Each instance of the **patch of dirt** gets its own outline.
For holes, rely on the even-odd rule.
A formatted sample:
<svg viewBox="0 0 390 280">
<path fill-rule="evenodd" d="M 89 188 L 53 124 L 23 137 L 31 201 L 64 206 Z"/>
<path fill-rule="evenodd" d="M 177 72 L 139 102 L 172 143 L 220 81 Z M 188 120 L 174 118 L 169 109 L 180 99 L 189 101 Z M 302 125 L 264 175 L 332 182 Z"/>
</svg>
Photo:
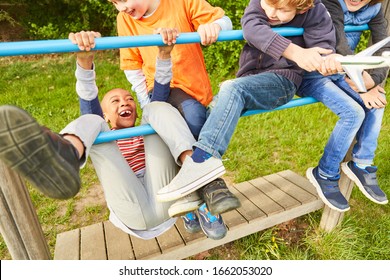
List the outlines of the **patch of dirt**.
<svg viewBox="0 0 390 280">
<path fill-rule="evenodd" d="M 97 222 L 103 221 L 104 216 L 108 210 L 102 187 L 98 184 L 93 184 L 95 185 L 90 186 L 86 192 L 82 197 L 75 202 L 74 212 L 72 216 L 71 223 L 78 223 L 91 222 L 90 219 L 86 219 L 91 215 L 85 215 L 86 211 L 86 207 L 101 207 L 102 211 L 99 211 L 99 213 L 93 212 L 93 219 Z"/>
<path fill-rule="evenodd" d="M 281 224 L 276 227 L 277 228 L 277 232 L 276 236 L 279 238 L 283 239 L 286 245 L 291 246 L 297 245 L 305 235 L 309 225 L 302 217 L 301 217 L 294 219 Z"/>
<path fill-rule="evenodd" d="M 109 213 L 105 199 L 104 194 L 102 187 L 98 184 L 94 184 L 89 187 L 85 192 L 80 193 L 75 197 L 74 201 L 73 210 L 69 222 L 66 223 L 66 225 L 58 225 L 58 232 L 61 232 L 69 230 L 69 226 L 72 225 L 71 227 L 77 228 L 93 224 L 107 220 L 108 214 Z M 68 207 L 66 200 L 59 205 L 58 213 L 57 215 L 61 216 L 65 215 Z"/>
</svg>

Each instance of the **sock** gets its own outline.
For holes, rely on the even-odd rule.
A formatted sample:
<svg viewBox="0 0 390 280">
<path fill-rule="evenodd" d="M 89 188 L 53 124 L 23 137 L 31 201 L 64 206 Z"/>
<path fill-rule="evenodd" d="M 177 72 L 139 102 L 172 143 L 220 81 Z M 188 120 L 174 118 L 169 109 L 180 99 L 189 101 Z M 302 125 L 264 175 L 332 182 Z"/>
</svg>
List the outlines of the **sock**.
<svg viewBox="0 0 390 280">
<path fill-rule="evenodd" d="M 318 175 L 323 179 L 337 180 L 341 177 L 340 176 L 339 174 L 335 176 L 330 176 L 323 172 L 322 171 L 322 170 L 318 168 Z"/>
<path fill-rule="evenodd" d="M 367 167 L 372 165 L 362 164 L 355 163 L 356 166 L 361 169 L 365 170 L 366 168 Z"/>
<path fill-rule="evenodd" d="M 192 157 L 193 161 L 199 163 L 201 163 L 210 158 L 212 155 L 199 148 L 196 147 L 191 157 Z"/>
</svg>

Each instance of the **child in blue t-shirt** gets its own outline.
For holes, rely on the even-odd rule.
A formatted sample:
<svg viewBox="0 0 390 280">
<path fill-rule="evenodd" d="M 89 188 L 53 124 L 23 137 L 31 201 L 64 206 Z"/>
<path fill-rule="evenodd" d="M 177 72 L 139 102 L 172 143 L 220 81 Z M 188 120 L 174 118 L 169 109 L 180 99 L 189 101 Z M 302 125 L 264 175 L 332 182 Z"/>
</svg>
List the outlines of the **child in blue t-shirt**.
<svg viewBox="0 0 390 280">
<path fill-rule="evenodd" d="M 363 71 L 364 84 L 369 91 L 359 94 L 356 86 L 349 78 L 339 74 L 328 76 L 323 76 L 318 73 L 306 73 L 298 94 L 302 96 L 311 96 L 320 101 L 340 117 L 325 147 L 324 152 L 317 167 L 307 169 L 307 176 L 318 192 L 324 203 L 332 209 L 342 212 L 349 210 L 349 203 L 341 193 L 338 184 L 340 176 L 340 164 L 343 171 L 349 178 L 353 180 L 366 197 L 379 204 L 386 204 L 388 200 L 386 195 L 379 187 L 376 173 L 378 168 L 373 165 L 376 148 L 384 111 L 386 104 L 385 92 L 380 84 L 384 81 L 387 75 L 387 68 L 379 68 L 369 72 Z M 365 0 L 361 1 L 339 0 L 322 0 L 330 13 L 335 26 L 337 43 L 336 52 L 342 55 L 353 55 L 360 38 L 361 32 L 344 33 L 344 25 L 357 25 L 368 24 L 370 28 L 373 44 L 387 37 L 387 23 L 381 10 L 380 0 Z M 356 141 L 352 151 L 352 161 L 341 163 L 355 137 Z M 389 49 L 389 45 L 379 50 L 379 54 L 384 51 Z"/>
</svg>

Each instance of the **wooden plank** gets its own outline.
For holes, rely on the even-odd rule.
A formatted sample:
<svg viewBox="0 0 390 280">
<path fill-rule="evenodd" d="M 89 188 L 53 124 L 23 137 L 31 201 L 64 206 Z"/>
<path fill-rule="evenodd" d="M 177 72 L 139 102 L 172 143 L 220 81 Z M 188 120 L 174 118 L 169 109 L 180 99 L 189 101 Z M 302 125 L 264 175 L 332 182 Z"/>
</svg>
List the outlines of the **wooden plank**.
<svg viewBox="0 0 390 280">
<path fill-rule="evenodd" d="M 79 260 L 80 258 L 80 229 L 75 229 L 73 230 L 61 233 L 57 235 L 54 255 L 54 259 L 57 260 Z"/>
<path fill-rule="evenodd" d="M 173 226 L 167 231 L 163 234 L 157 237 L 157 240 L 159 245 L 162 252 L 163 253 L 176 249 L 177 247 L 181 247 L 185 246 L 185 244 L 180 234 L 177 229 Z"/>
<path fill-rule="evenodd" d="M 390 1 L 384 1 L 382 5 L 383 5 L 383 9 L 384 15 L 388 22 L 390 20 L 388 20 L 390 17 Z M 388 34 L 390 37 L 390 30 L 388 27 Z"/>
<path fill-rule="evenodd" d="M 218 240 L 214 240 L 206 238 L 197 240 L 194 242 L 188 244 L 184 247 L 180 247 L 177 249 L 161 255 L 152 257 L 149 259 L 182 259 L 187 258 L 196 254 L 219 246 L 268 228 L 295 218 L 319 209 L 323 207 L 323 203 L 319 200 L 315 200 L 293 208 L 289 210 L 274 214 L 270 216 L 252 223 L 246 223 L 230 228 L 225 238 Z M 221 215 L 223 216 L 232 213 L 239 213 L 235 211 L 231 211 Z"/>
<path fill-rule="evenodd" d="M 107 260 L 106 250 L 106 246 L 104 237 L 103 224 L 99 223 L 95 224 L 81 228 L 81 251 L 80 260 Z"/>
<path fill-rule="evenodd" d="M 276 203 L 276 202 L 266 195 L 260 190 L 252 185 L 251 183 L 247 182 L 243 182 L 236 186 L 238 190 L 245 195 L 246 198 L 251 200 L 251 202 L 255 204 L 259 209 L 261 209 L 264 214 L 268 216 L 279 212 L 284 211 L 283 207 Z"/>
<path fill-rule="evenodd" d="M 156 239 L 155 238 L 147 240 L 141 239 L 137 237 L 130 235 L 130 238 L 133 246 L 134 254 L 136 259 L 141 259 L 150 258 L 154 256 L 158 256 L 161 255 L 161 252 L 158 244 Z"/>
<path fill-rule="evenodd" d="M 1 215 L 0 224 L 0 231 L 7 245 L 7 248 L 14 260 L 24 260 L 28 259 L 35 260 L 42 260 L 51 259 L 51 254 L 37 216 L 36 211 L 33 205 L 28 191 L 23 181 L 19 175 L 0 161 L 0 211 Z"/>
<path fill-rule="evenodd" d="M 268 196 L 261 190 L 257 188 L 252 184 L 248 182 L 243 182 L 240 186 L 240 191 L 244 192 L 245 196 L 249 199 L 268 216 L 284 211 L 284 208 Z"/>
<path fill-rule="evenodd" d="M 264 178 L 258 178 L 256 179 L 248 181 L 257 188 L 262 191 L 286 210 L 288 210 L 300 205 L 299 201 L 298 201 L 285 193 L 281 189 L 265 180 Z"/>
<path fill-rule="evenodd" d="M 277 173 L 277 174 L 288 180 L 301 188 L 305 190 L 313 195 L 317 198 L 318 198 L 318 194 L 315 188 L 306 178 L 301 176 L 294 172 L 290 170 L 285 170 L 283 171 Z"/>
<path fill-rule="evenodd" d="M 118 228 L 108 221 L 104 221 L 104 229 L 106 242 L 107 252 L 107 258 L 110 260 L 134 260 L 135 258 L 134 254 L 129 235 Z"/>
<path fill-rule="evenodd" d="M 229 230 L 244 224 L 247 224 L 248 222 L 237 210 L 234 210 L 221 214 L 224 222 L 225 224 L 229 229 Z"/>
<path fill-rule="evenodd" d="M 243 205 L 238 209 L 222 214 L 224 221 L 229 229 L 226 237 L 220 240 L 213 240 L 208 238 L 201 232 L 194 234 L 190 234 L 185 231 L 182 219 L 178 219 L 174 227 L 159 237 L 149 240 L 143 240 L 126 234 L 112 225 L 108 222 L 104 222 L 104 231 L 101 223 L 88 227 L 82 229 L 81 234 L 82 258 L 86 254 L 85 250 L 96 251 L 96 245 L 101 243 L 107 247 L 107 254 L 110 255 L 109 259 L 124 259 L 122 252 L 126 257 L 131 250 L 131 246 L 134 254 L 132 258 L 139 259 L 184 259 L 204 251 L 224 244 L 306 214 L 322 208 L 324 203 L 319 199 L 307 200 L 300 204 L 297 200 L 294 206 L 285 211 L 281 211 L 282 207 L 278 203 L 285 205 L 279 199 L 292 199 L 289 195 L 263 178 L 250 181 L 256 184 L 255 185 L 245 182 L 236 185 L 230 188 L 239 197 Z M 264 202 L 270 204 L 265 207 L 269 212 L 267 217 L 263 211 L 259 212 L 263 214 L 256 219 L 254 207 L 258 208 L 258 204 L 264 204 Z M 288 175 L 289 181 L 284 176 L 282 180 L 278 179 L 278 184 L 283 183 L 292 184 L 292 178 L 299 178 L 299 176 L 289 172 L 283 172 L 283 176 Z M 105 231 L 106 241 L 95 238 Z M 90 255 L 95 257 L 88 259 L 96 259 L 96 252 L 91 252 Z M 62 237 L 59 237 L 57 246 L 60 246 Z M 249 210 L 241 209 L 247 206 L 253 210 Z M 307 184 L 307 180 L 300 180 L 301 183 Z M 91 245 L 88 249 L 86 245 L 88 241 Z M 248 218 L 250 222 L 245 218 L 244 213 L 246 213 Z M 126 238 L 130 238 L 130 242 L 125 242 Z M 287 202 L 288 206 L 292 202 Z M 86 238 L 89 233 L 90 237 Z M 278 200 L 277 204 L 274 200 Z"/>
<path fill-rule="evenodd" d="M 275 185 L 289 195 L 300 202 L 301 203 L 307 202 L 308 201 L 312 201 L 316 199 L 316 197 L 312 195 L 298 186 L 289 181 L 285 179 L 281 176 L 277 174 L 273 174 L 264 177 L 266 180 Z"/>
</svg>

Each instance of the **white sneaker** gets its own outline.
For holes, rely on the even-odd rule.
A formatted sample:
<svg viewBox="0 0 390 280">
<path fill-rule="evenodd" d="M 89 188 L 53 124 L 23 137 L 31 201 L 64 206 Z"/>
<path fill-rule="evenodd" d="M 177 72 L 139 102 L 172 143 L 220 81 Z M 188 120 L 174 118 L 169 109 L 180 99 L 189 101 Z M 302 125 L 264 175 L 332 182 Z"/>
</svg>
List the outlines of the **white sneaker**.
<svg viewBox="0 0 390 280">
<path fill-rule="evenodd" d="M 161 202 L 176 200 L 183 197 L 192 192 L 204 186 L 215 179 L 223 175 L 226 171 L 223 165 L 222 160 L 212 157 L 201 163 L 195 163 L 191 157 L 187 156 L 179 172 L 168 185 L 164 187 L 157 192 L 157 200 Z"/>
<path fill-rule="evenodd" d="M 203 202 L 203 201 L 197 193 L 196 191 L 189 194 L 178 200 L 173 204 L 169 207 L 168 212 L 169 216 L 172 217 L 176 217 L 184 215 L 189 212 L 196 211 Z"/>
</svg>

